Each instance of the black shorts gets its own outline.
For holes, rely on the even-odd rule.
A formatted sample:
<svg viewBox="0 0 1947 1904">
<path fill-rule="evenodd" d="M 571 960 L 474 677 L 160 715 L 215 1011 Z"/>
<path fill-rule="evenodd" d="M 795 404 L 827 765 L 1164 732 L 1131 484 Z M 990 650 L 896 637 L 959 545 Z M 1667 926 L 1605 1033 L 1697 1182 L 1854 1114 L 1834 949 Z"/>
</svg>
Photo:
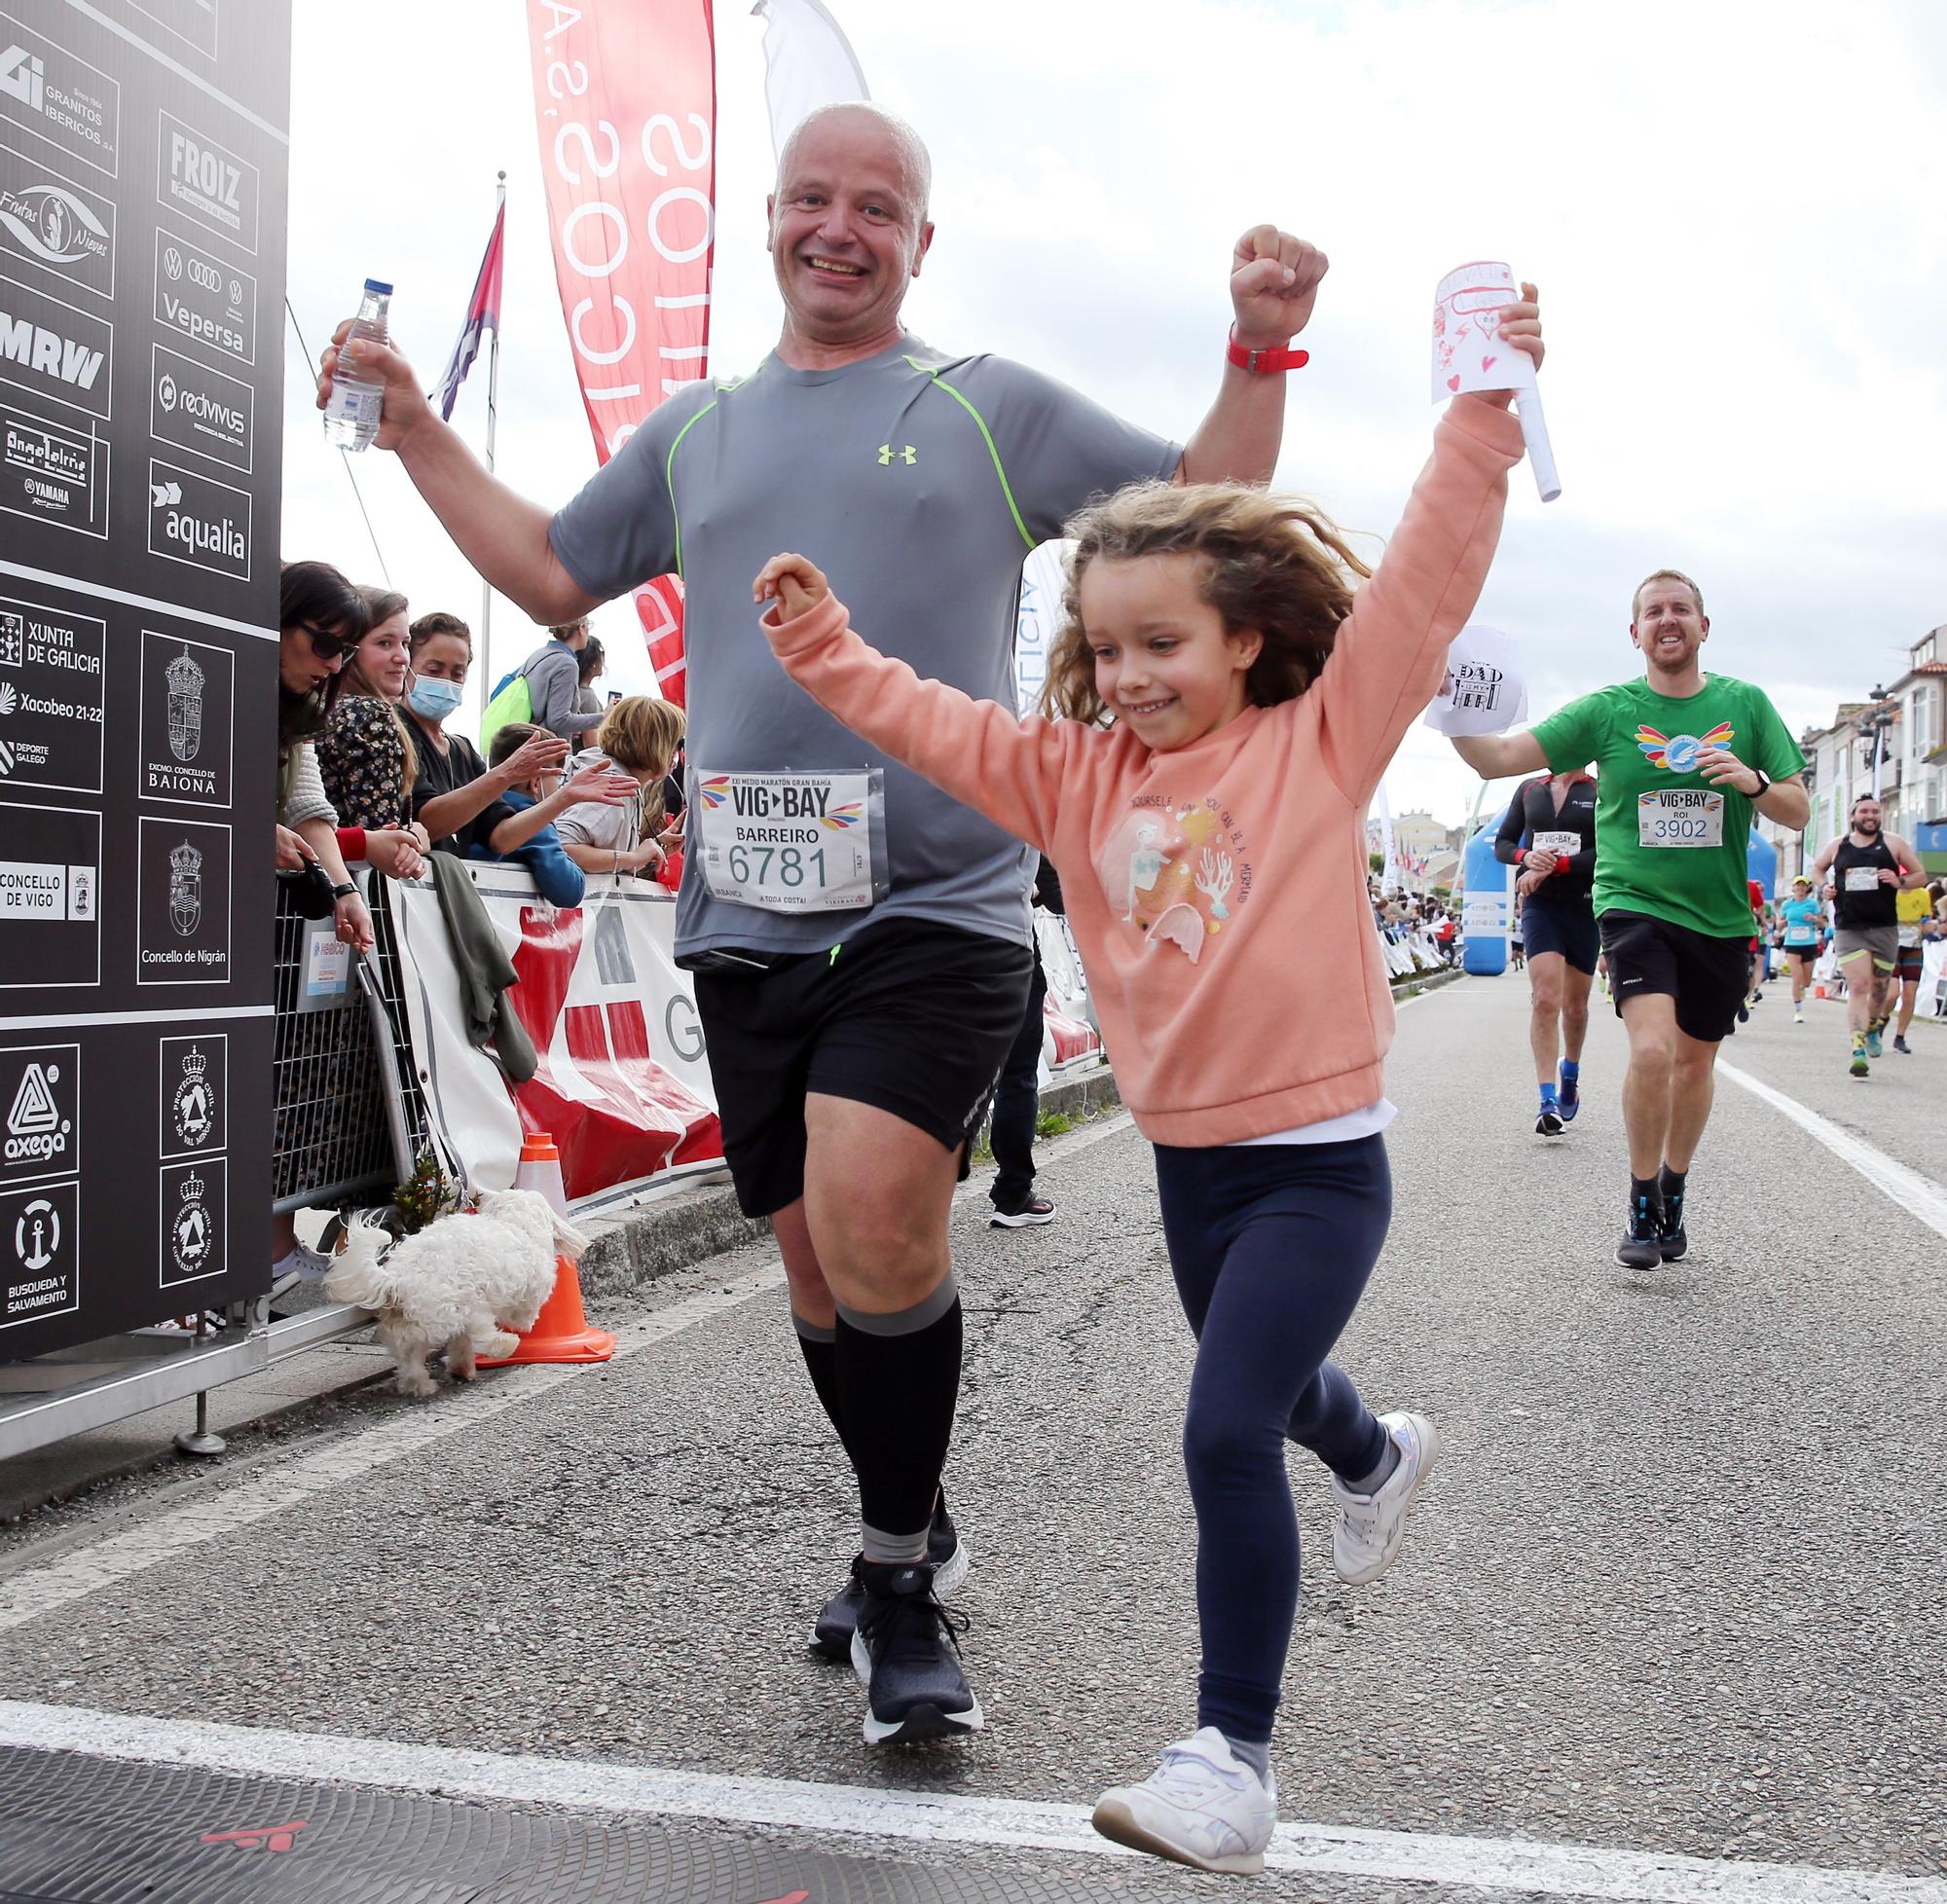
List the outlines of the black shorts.
<svg viewBox="0 0 1947 1904">
<path fill-rule="evenodd" d="M 1562 902 L 1541 902 L 1531 896 L 1524 909 L 1524 934 L 1526 959 L 1531 960 L 1540 955 L 1559 954 L 1584 974 L 1594 975 L 1600 947 L 1595 916 L 1587 898 Z"/>
<path fill-rule="evenodd" d="M 705 969 L 694 973 L 696 1003 L 704 1030 L 724 1147 L 740 1206 L 750 1216 L 771 1216 L 802 1195 L 806 1141 L 804 1102 L 812 1091 L 870 1105 L 929 1133 L 949 1151 L 960 1150 L 978 1128 L 998 1075 L 1024 1018 L 1035 959 L 1030 946 L 925 921 L 896 918 L 864 928 L 838 950 L 782 958 L 768 969 L 746 973 Z"/>
<path fill-rule="evenodd" d="M 1673 997 L 1678 1030 L 1698 1042 L 1718 1043 L 1734 1030 L 1738 1011 L 1747 997 L 1750 980 L 1750 952 L 1747 938 L 1708 935 L 1654 915 L 1610 908 L 1598 920 L 1601 945 L 1609 963 L 1609 981 L 1618 1016 L 1629 999 L 1655 993 Z"/>
</svg>

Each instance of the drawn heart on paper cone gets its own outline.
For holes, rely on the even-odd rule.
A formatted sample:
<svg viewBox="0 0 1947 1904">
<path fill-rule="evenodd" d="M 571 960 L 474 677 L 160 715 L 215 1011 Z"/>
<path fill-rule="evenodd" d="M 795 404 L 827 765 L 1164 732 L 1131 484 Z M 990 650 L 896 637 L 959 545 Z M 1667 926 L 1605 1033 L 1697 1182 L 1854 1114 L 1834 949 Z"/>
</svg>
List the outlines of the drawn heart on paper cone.
<svg viewBox="0 0 1947 1904">
<path fill-rule="evenodd" d="M 1497 361 L 1497 355 L 1488 355 L 1482 358 L 1482 369 L 1484 373 L 1491 367 L 1493 363 Z"/>
<path fill-rule="evenodd" d="M 1457 373 L 1449 378 L 1447 382 L 1450 391 L 1458 392 L 1461 379 Z"/>
</svg>

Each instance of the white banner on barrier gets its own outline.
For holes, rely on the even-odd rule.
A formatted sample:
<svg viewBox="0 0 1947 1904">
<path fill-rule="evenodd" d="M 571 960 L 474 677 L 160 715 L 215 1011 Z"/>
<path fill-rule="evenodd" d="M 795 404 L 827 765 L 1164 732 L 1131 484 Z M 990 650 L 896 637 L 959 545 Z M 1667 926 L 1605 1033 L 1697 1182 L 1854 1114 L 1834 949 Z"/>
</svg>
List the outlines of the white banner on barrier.
<svg viewBox="0 0 1947 1904">
<path fill-rule="evenodd" d="M 468 1044 L 459 1003 L 461 992 L 437 897 L 429 884 L 394 884 L 391 890 L 413 1042 L 429 1107 L 442 1140 L 476 1189 L 510 1185 L 525 1130 L 547 1129 L 560 1147 L 570 1206 L 584 1212 L 723 1163 L 715 1096 L 689 980 L 673 960 L 674 897 L 649 882 L 591 877 L 583 906 L 558 910 L 539 898 L 525 871 L 485 862 L 472 868 L 476 890 L 522 980 L 509 995 L 535 1047 L 539 1069 L 513 1096 L 494 1061 Z"/>
</svg>

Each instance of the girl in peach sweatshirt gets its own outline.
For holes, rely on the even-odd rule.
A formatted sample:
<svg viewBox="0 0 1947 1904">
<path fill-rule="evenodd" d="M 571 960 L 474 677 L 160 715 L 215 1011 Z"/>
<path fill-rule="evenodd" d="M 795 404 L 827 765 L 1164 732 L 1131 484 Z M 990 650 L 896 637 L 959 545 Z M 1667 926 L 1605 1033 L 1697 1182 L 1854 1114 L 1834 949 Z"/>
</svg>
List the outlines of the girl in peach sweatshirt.
<svg viewBox="0 0 1947 1904">
<path fill-rule="evenodd" d="M 1441 685 L 1447 646 L 1472 611 L 1489 567 L 1522 437 L 1503 392 L 1454 399 L 1382 563 L 1368 571 L 1330 524 L 1301 504 L 1233 486 L 1128 489 L 1070 525 L 1078 543 L 1046 699 L 1056 719 L 1025 719 L 914 673 L 865 644 L 816 567 L 796 554 L 774 557 L 755 580 L 765 634 L 792 678 L 853 729 L 1044 853 L 1057 865 L 1122 1097 L 1155 1149 L 1161 1215 L 1177 1288 L 1198 1344 L 1183 1445 L 1198 1527 L 1196 1587 L 1202 1645 L 1197 1732 L 1166 1749 L 1150 1778 L 1104 1794 L 1093 1817 L 1108 1837 L 1208 1870 L 1259 1871 L 1277 1812 L 1267 1752 L 1299 1590 L 1298 1531 L 1283 1461 L 1287 1438 L 1315 1452 L 1333 1474 L 1337 1571 L 1353 1584 L 1375 1580 L 1398 1555 L 1409 1502 L 1432 1470 L 1436 1436 L 1423 1415 L 1373 1412 L 1330 1355 L 1376 1263 L 1391 1215 L 1382 1064 L 1395 1021 L 1367 897 L 1366 807 L 1405 730 Z M 1530 286 L 1502 315 L 1503 337 L 1541 361 L 1539 309 Z"/>
</svg>

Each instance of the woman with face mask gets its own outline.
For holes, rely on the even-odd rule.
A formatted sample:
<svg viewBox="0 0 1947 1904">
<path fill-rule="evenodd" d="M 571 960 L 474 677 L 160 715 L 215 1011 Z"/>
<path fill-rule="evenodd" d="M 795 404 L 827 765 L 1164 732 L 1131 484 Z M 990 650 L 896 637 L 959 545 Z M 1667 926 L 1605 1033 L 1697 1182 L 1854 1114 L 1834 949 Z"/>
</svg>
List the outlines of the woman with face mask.
<svg viewBox="0 0 1947 1904">
<path fill-rule="evenodd" d="M 358 591 L 367 611 L 368 629 L 345 663 L 337 697 L 314 747 L 326 794 L 338 812 L 342 844 L 350 857 L 360 857 L 390 877 L 414 877 L 422 868 L 422 856 L 430 844 L 409 812 L 418 760 L 406 723 L 397 707 L 410 677 L 406 597 L 392 591 L 364 587 Z"/>
<path fill-rule="evenodd" d="M 537 733 L 498 766 L 489 769 L 470 741 L 444 732 L 444 722 L 459 707 L 472 659 L 470 632 L 464 622 L 450 614 L 432 613 L 412 622 L 409 641 L 413 681 L 404 696 L 419 762 L 412 799 L 413 816 L 424 828 L 434 848 L 467 858 L 477 844 L 496 856 L 509 855 L 569 807 L 581 802 L 616 804 L 635 798 L 636 781 L 602 762 L 590 765 L 534 805 L 516 811 L 501 796 L 540 776 L 554 776 L 568 755 L 568 743 L 551 733 Z"/>
</svg>

